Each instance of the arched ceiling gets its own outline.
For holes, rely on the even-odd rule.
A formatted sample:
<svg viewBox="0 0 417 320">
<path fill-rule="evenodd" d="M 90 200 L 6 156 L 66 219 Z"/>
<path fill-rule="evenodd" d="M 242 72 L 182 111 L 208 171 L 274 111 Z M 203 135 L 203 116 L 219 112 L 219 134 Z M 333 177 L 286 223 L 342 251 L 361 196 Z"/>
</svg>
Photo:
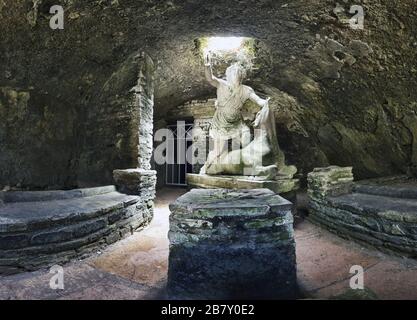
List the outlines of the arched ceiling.
<svg viewBox="0 0 417 320">
<path fill-rule="evenodd" d="M 36 0 L 19 3 L 3 0 L 4 5 L 1 7 L 2 27 L 7 32 L 3 44 L 7 51 L 17 45 L 22 49 L 31 49 L 32 53 L 37 55 L 34 60 L 28 61 L 28 55 L 16 56 L 16 52 L 5 59 L 15 63 L 20 59 L 27 67 L 36 66 L 53 72 L 53 67 L 44 64 L 53 64 L 65 74 L 65 78 L 78 77 L 77 72 L 100 67 L 105 72 L 119 65 L 130 55 L 142 50 L 147 51 L 158 63 L 158 71 L 156 97 L 157 105 L 164 106 L 168 101 L 179 101 L 204 92 L 201 76 L 201 62 L 196 55 L 194 40 L 204 36 L 245 36 L 257 38 L 274 50 L 274 64 L 285 63 L 291 57 L 301 56 L 314 41 L 316 25 L 306 24 L 302 17 L 307 14 L 318 16 L 329 11 L 331 1 L 279 1 L 275 0 L 253 1 L 198 1 L 194 0 L 182 1 L 164 1 L 100 0 L 87 2 L 74 0 L 61 1 L 65 4 L 66 20 L 65 29 L 61 31 L 52 31 L 49 27 L 49 9 L 53 1 L 45 0 Z M 13 79 L 24 79 L 28 74 L 19 74 L 22 70 L 15 70 L 12 75 Z M 66 69 L 71 70 L 71 74 L 66 74 Z"/>
<path fill-rule="evenodd" d="M 352 16 L 346 11 L 358 1 L 310 0 L 231 0 L 225 1 L 179 0 L 162 1 L 150 0 L 97 0 L 93 1 L 63 0 L 66 22 L 64 31 L 50 30 L 48 8 L 56 2 L 48 0 L 19 1 L 0 0 L 0 26 L 2 33 L 0 40 L 0 86 L 35 90 L 67 107 L 77 109 L 79 114 L 99 114 L 104 110 L 107 97 L 116 96 L 128 91 L 136 80 L 135 55 L 142 50 L 148 52 L 156 62 L 155 112 L 162 117 L 167 109 L 192 99 L 214 95 L 213 91 L 204 81 L 201 59 L 195 49 L 195 39 L 206 36 L 244 36 L 259 39 L 258 55 L 260 68 L 249 83 L 271 96 L 281 111 L 279 119 L 281 139 L 291 159 L 307 170 L 314 166 L 333 164 L 354 165 L 357 174 L 362 177 L 403 172 L 417 159 L 417 116 L 416 111 L 417 87 L 417 5 L 415 0 L 394 1 L 386 0 L 373 0 L 361 1 L 366 13 L 364 30 L 353 30 L 344 22 Z M 345 14 L 334 10 L 338 3 L 346 9 Z M 112 88 L 108 93 L 104 88 Z"/>
</svg>

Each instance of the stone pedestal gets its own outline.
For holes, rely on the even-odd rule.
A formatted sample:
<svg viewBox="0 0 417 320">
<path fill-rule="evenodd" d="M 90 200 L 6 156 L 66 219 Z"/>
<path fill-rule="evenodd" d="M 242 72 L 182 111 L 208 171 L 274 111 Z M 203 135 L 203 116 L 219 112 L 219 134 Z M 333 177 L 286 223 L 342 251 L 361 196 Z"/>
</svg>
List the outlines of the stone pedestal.
<svg viewBox="0 0 417 320">
<path fill-rule="evenodd" d="M 168 294 L 171 299 L 291 299 L 296 297 L 296 267 L 295 244 L 293 232 L 293 218 L 291 212 L 292 204 L 269 190 L 264 189 L 235 191 L 223 189 L 194 189 L 177 200 L 170 208 L 171 212 L 169 237 L 170 241 L 170 249 L 168 283 Z"/>
<path fill-rule="evenodd" d="M 289 179 L 285 178 L 276 180 L 266 180 L 258 179 L 255 177 L 252 178 L 247 176 L 215 176 L 196 174 L 187 174 L 187 182 L 190 188 L 195 188 L 214 189 L 218 188 L 229 189 L 268 189 L 278 194 L 285 194 L 290 193 L 299 189 L 300 183 L 298 179 Z"/>
</svg>

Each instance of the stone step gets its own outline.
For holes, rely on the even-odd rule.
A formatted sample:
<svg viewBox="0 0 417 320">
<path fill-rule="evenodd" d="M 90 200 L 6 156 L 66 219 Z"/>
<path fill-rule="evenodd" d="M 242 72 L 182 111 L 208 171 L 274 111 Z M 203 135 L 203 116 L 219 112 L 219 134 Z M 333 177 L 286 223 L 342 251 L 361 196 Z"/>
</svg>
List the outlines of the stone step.
<svg viewBox="0 0 417 320">
<path fill-rule="evenodd" d="M 87 220 L 104 214 L 110 211 L 120 209 L 137 203 L 141 198 L 137 196 L 130 196 L 115 192 L 100 194 L 87 197 L 79 197 L 68 199 L 45 201 L 5 203 L 0 209 L 0 234 L 6 232 L 17 232 L 38 229 L 47 224 L 49 227 L 55 225 L 66 225 L 73 222 Z"/>
<path fill-rule="evenodd" d="M 376 215 L 384 218 L 390 220 L 402 222 L 404 221 L 409 222 L 417 222 L 417 200 L 413 199 L 381 196 L 382 195 L 375 195 L 363 193 L 351 193 L 353 194 L 348 194 L 337 197 L 329 198 L 332 205 L 336 208 L 359 214 L 368 215 Z"/>
<path fill-rule="evenodd" d="M 412 199 L 389 197 L 359 193 L 353 193 L 335 197 L 327 198 L 327 201 L 319 202 L 312 201 L 310 207 L 310 220 L 325 227 L 332 232 L 342 237 L 355 240 L 362 244 L 370 246 L 387 253 L 402 256 L 417 258 L 417 199 Z"/>
<path fill-rule="evenodd" d="M 116 186 L 105 186 L 103 187 L 99 187 L 83 189 L 77 189 L 65 191 L 66 190 L 40 191 L 19 191 L 1 192 L 0 197 L 5 203 L 26 202 L 37 202 L 59 200 L 89 197 L 93 196 L 106 194 L 111 193 L 116 191 Z"/>
<path fill-rule="evenodd" d="M 20 202 L 6 202 L 0 208 L 0 275 L 34 270 L 44 267 L 67 262 L 71 259 L 87 256 L 92 253 L 131 234 L 136 230 L 145 226 L 152 220 L 153 210 L 141 197 L 122 194 L 116 191 L 108 192 L 113 189 L 106 187 L 93 190 L 81 190 L 74 193 L 67 192 L 78 196 L 71 198 L 46 201 Z M 57 192 L 58 197 L 63 195 Z M 38 200 L 43 197 L 34 197 Z"/>
<path fill-rule="evenodd" d="M 391 198 L 412 199 L 417 199 L 417 184 L 408 184 L 384 185 L 377 186 L 379 185 L 374 185 L 358 184 L 354 186 L 353 190 L 357 193 L 372 195 L 387 197 Z"/>
</svg>

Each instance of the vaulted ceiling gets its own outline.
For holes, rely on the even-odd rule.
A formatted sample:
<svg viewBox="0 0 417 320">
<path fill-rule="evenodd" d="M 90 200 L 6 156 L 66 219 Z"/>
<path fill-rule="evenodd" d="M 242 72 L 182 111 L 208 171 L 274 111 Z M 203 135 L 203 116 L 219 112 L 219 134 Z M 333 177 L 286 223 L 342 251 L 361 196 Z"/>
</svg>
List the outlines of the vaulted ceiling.
<svg viewBox="0 0 417 320">
<path fill-rule="evenodd" d="M 0 86 L 18 88 L 44 93 L 43 99 L 55 101 L 82 114 L 87 110 L 98 114 L 103 108 L 103 95 L 118 95 L 129 91 L 138 76 L 134 57 L 141 51 L 149 52 L 157 65 L 155 99 L 155 115 L 162 118 L 167 109 L 193 99 L 214 96 L 215 92 L 204 82 L 202 63 L 195 40 L 205 36 L 245 36 L 257 39 L 258 69 L 249 81 L 258 90 L 270 95 L 281 112 L 278 121 L 281 140 L 291 159 L 307 171 L 310 167 L 329 164 L 354 165 L 357 174 L 363 177 L 404 172 L 417 158 L 417 65 L 417 6 L 415 1 L 363 0 L 365 15 L 365 30 L 353 30 L 347 22 L 353 15 L 348 12 L 354 1 L 313 0 L 231 0 L 225 1 L 179 0 L 161 1 L 143 0 L 98 0 L 92 1 L 70 0 L 60 1 L 65 8 L 65 30 L 53 30 L 49 29 L 49 8 L 55 2 L 48 0 L 19 1 L 0 0 L 0 26 L 2 35 L 0 39 Z M 115 82 L 110 93 L 102 93 L 109 79 Z"/>
</svg>

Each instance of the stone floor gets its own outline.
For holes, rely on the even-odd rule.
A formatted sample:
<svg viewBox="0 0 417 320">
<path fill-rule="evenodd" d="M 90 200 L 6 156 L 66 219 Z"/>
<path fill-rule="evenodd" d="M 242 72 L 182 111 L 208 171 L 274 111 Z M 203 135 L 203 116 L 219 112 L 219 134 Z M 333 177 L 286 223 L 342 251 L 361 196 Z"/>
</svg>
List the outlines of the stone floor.
<svg viewBox="0 0 417 320">
<path fill-rule="evenodd" d="M 46 270 L 0 278 L 0 299 L 163 299 L 167 270 L 168 248 L 167 232 L 168 228 L 168 204 L 186 191 L 180 189 L 166 189 L 159 192 L 156 207 L 155 219 L 147 229 L 110 247 L 87 260 L 74 262 L 64 266 L 64 278 L 65 290 L 50 290 L 49 283 L 52 275 Z M 350 268 L 354 265 L 361 265 L 365 270 L 365 284 L 379 299 L 417 299 L 417 261 L 392 257 L 366 249 L 358 245 L 341 239 L 306 221 L 297 223 L 296 231 L 298 270 L 298 279 L 303 298 L 327 299 L 344 294 L 349 290 Z"/>
</svg>

